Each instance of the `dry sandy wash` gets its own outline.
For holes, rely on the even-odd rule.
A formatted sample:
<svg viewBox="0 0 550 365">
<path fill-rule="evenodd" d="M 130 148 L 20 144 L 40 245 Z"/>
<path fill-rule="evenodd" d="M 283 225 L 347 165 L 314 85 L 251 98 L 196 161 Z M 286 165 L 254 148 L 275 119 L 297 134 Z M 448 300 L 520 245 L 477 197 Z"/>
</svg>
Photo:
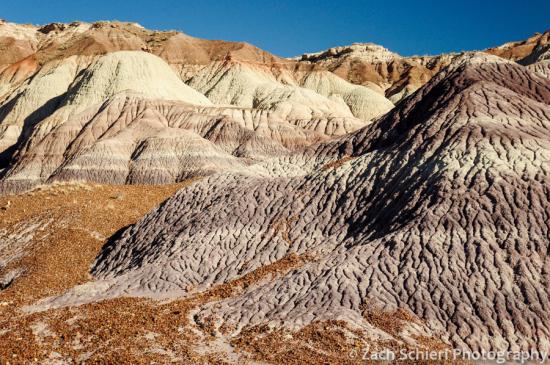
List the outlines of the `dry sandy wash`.
<svg viewBox="0 0 550 365">
<path fill-rule="evenodd" d="M 366 363 L 350 354 L 373 354 L 381 350 L 550 351 L 550 32 L 479 52 L 406 58 L 374 44 L 353 44 L 284 60 L 248 44 L 197 39 L 180 33 L 150 31 L 130 22 L 51 24 L 41 27 L 0 22 L 0 355 L 0 363 L 98 363 L 273 364 Z"/>
</svg>

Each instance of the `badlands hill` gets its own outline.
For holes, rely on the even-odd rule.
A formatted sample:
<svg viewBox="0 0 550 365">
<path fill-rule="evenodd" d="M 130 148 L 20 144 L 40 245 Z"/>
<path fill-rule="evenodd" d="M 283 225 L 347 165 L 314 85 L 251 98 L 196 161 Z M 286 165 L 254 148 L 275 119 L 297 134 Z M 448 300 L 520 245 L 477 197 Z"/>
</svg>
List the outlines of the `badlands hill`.
<svg viewBox="0 0 550 365">
<path fill-rule="evenodd" d="M 405 58 L 374 44 L 356 44 L 285 60 L 244 43 L 202 40 L 176 32 L 154 32 L 132 23 L 113 22 L 52 24 L 40 27 L 2 22 L 0 26 L 0 327 L 0 363 L 186 363 L 364 364 L 364 360 L 349 355 L 384 349 L 550 351 L 549 264 L 547 253 L 550 246 L 550 123 L 549 32 L 480 52 Z"/>
<path fill-rule="evenodd" d="M 0 61 L 0 184 L 4 192 L 24 190 L 42 182 L 58 180 L 82 180 L 106 183 L 164 183 L 181 181 L 185 178 L 223 170 L 247 170 L 249 166 L 268 157 L 286 154 L 318 141 L 357 130 L 391 109 L 394 104 L 379 93 L 361 85 L 354 85 L 323 70 L 295 74 L 293 61 L 282 59 L 244 43 L 200 40 L 177 32 L 153 32 L 131 23 L 85 23 L 55 24 L 39 27 L 1 22 L 0 27 L 0 44 L 6 51 Z"/>
<path fill-rule="evenodd" d="M 41 27 L 0 22 L 0 47 L 5 50 L 0 58 L 0 187 L 3 192 L 21 191 L 41 183 L 59 180 L 82 180 L 106 183 L 169 183 L 222 170 L 248 170 L 250 166 L 271 157 L 287 154 L 322 140 L 354 131 L 372 122 L 392 109 L 395 103 L 416 90 L 459 55 L 405 58 L 373 44 L 357 44 L 303 56 L 298 60 L 283 59 L 244 43 L 202 40 L 181 33 L 149 31 L 136 24 L 115 22 L 52 24 Z M 548 73 L 548 63 L 544 57 L 548 44 L 548 32 L 523 42 L 510 43 L 488 51 L 513 59 L 544 75 Z"/>
<path fill-rule="evenodd" d="M 352 45 L 336 47 L 321 52 L 306 54 L 296 57 L 302 67 L 320 66 L 355 84 L 364 85 L 376 85 L 382 89 L 387 98 L 395 103 L 414 92 L 444 67 L 448 66 L 452 60 L 460 56 L 460 54 L 445 54 L 434 56 L 423 56 L 403 57 L 381 46 L 370 43 L 357 43 Z M 537 57 L 550 43 L 550 30 L 542 34 L 538 33 L 527 40 L 507 43 L 498 47 L 486 49 L 484 52 L 515 61 L 525 65 L 537 62 Z"/>
<path fill-rule="evenodd" d="M 494 56 L 468 55 L 459 58 L 384 118 L 352 134 L 311 148 L 292 158 L 292 163 L 302 168 L 305 173 L 288 175 L 280 170 L 290 161 L 286 158 L 271 159 L 262 166 L 272 173 L 257 177 L 230 172 L 211 176 L 183 189 L 108 244 L 98 257 L 91 272 L 97 280 L 32 307 L 32 311 L 89 302 L 121 296 L 183 297 L 215 287 L 297 255 L 299 266 L 276 278 L 245 287 L 222 300 L 198 307 L 193 317 L 198 325 L 212 327 L 223 341 L 239 338 L 269 322 L 275 328 L 295 329 L 319 321 L 338 320 L 361 331 L 363 340 L 379 346 L 387 340 L 402 345 L 426 346 L 419 338 L 441 338 L 443 342 L 458 348 L 474 350 L 548 350 L 549 288 L 546 275 L 550 206 L 548 190 L 550 183 L 550 80 L 515 63 Z M 401 310 L 413 313 L 400 332 L 393 332 L 371 320 L 380 313 L 397 313 Z"/>
</svg>

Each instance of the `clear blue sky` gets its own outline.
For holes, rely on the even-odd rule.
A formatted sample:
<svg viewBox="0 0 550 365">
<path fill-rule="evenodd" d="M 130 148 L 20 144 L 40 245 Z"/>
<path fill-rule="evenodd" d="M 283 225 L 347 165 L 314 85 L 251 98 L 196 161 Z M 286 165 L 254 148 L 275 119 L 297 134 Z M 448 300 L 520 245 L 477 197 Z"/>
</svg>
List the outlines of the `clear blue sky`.
<svg viewBox="0 0 550 365">
<path fill-rule="evenodd" d="M 161 30 L 176 29 L 197 37 L 238 41 L 246 41 L 281 56 L 292 56 L 356 42 L 372 42 L 380 44 L 403 55 L 428 54 L 484 48 L 512 40 L 524 39 L 537 31 L 541 32 L 550 28 L 550 0 L 495 1 L 473 0 L 380 1 L 306 0 L 253 1 L 223 0 L 216 1 L 152 0 L 117 1 L 113 0 L 21 0 L 0 0 L 0 17 L 13 22 L 41 24 L 57 21 L 66 22 L 77 20 L 86 21 L 109 20 L 135 21 L 148 28 Z"/>
</svg>

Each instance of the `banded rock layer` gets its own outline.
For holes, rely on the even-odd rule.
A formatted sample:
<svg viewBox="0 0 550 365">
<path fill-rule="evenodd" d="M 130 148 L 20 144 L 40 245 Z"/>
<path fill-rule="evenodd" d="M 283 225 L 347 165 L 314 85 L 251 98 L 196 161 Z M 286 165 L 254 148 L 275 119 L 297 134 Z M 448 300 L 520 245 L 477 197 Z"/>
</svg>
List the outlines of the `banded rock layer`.
<svg viewBox="0 0 550 365">
<path fill-rule="evenodd" d="M 322 52 L 304 54 L 295 58 L 301 69 L 318 68 L 326 69 L 343 78 L 355 84 L 379 87 L 388 99 L 395 103 L 414 92 L 455 59 L 463 54 L 454 53 L 431 56 L 419 56 L 403 57 L 381 46 L 370 43 L 357 43 L 347 46 L 334 47 Z M 543 33 L 538 33 L 523 41 L 510 42 L 497 47 L 486 49 L 484 52 L 527 65 L 533 63 L 543 49 L 547 49 L 550 41 L 550 30 Z"/>
<path fill-rule="evenodd" d="M 0 59 L 0 185 L 2 194 L 26 189 L 42 182 L 67 179 L 111 183 L 162 183 L 178 181 L 189 176 L 243 168 L 269 157 L 276 157 L 319 141 L 356 130 L 389 111 L 394 105 L 382 95 L 367 87 L 352 84 L 324 70 L 307 73 L 294 72 L 294 62 L 277 57 L 247 44 L 197 39 L 180 33 L 149 31 L 136 24 L 115 22 L 52 24 L 42 27 L 2 22 L 0 26 L 0 46 L 7 51 Z M 181 102 L 174 114 L 166 116 L 165 111 L 173 109 L 173 102 Z M 166 107 L 150 108 L 151 102 L 165 103 Z M 195 122 L 180 123 L 182 119 Z"/>
<path fill-rule="evenodd" d="M 4 192 L 19 191 L 47 181 L 90 181 L 115 184 L 162 184 L 178 182 L 190 177 L 206 175 L 223 170 L 254 171 L 254 164 L 269 157 L 286 155 L 333 135 L 341 135 L 357 129 L 364 124 L 355 118 L 331 118 L 290 122 L 273 113 L 255 109 L 242 109 L 231 107 L 203 107 L 180 102 L 154 99 L 144 99 L 140 94 L 122 93 L 84 111 L 56 126 L 38 126 L 19 149 L 12 165 L 8 167 L 0 184 Z"/>
<path fill-rule="evenodd" d="M 183 82 L 163 60 L 146 52 L 122 51 L 109 53 L 96 59 L 82 56 L 75 56 L 47 64 L 36 75 L 19 87 L 0 108 L 0 169 L 1 185 L 3 193 L 24 190 L 42 182 L 57 180 L 82 180 L 106 183 L 173 183 L 192 176 L 227 170 L 242 169 L 265 158 L 282 155 L 332 136 L 348 133 L 365 125 L 365 121 L 354 117 L 347 105 L 298 86 L 278 86 L 274 79 L 261 84 L 268 87 L 248 103 L 241 103 L 236 107 L 211 96 L 221 106 L 214 106 L 208 98 Z M 242 87 L 253 90 L 249 82 Z M 243 91 L 232 88 L 237 94 Z"/>
<path fill-rule="evenodd" d="M 63 179 L 87 180 L 106 183 L 154 183 L 178 181 L 185 177 L 250 166 L 269 157 L 275 157 L 331 137 L 353 131 L 381 117 L 460 55 L 454 54 L 424 57 L 402 57 L 379 46 L 368 44 L 357 44 L 302 56 L 299 60 L 283 59 L 245 43 L 203 40 L 172 31 L 160 32 L 148 30 L 134 23 L 111 22 L 54 24 L 38 27 L 0 21 L 0 48 L 5 51 L 0 57 L 0 179 L 3 193 L 22 190 L 41 182 Z M 128 96 L 141 112 L 150 101 L 181 101 L 180 118 L 197 118 L 182 113 L 201 114 L 224 133 L 224 138 L 215 138 L 201 126 L 197 127 L 186 124 L 183 132 L 180 124 L 166 121 L 175 119 L 155 110 L 118 125 L 115 108 L 102 108 Z M 486 51 L 518 61 L 541 75 L 548 75 L 548 32 L 521 42 L 514 42 Z M 86 143 L 72 143 L 83 139 L 78 129 L 98 123 L 96 113 L 101 113 L 105 125 L 123 127 L 115 133 L 112 127 L 97 128 L 110 133 L 86 138 Z M 155 143 L 163 143 L 156 157 L 154 151 Z M 175 153 L 169 152 L 175 147 L 187 149 Z M 188 108 L 184 103 L 208 108 Z"/>
<path fill-rule="evenodd" d="M 270 159 L 258 165 L 264 174 L 225 173 L 212 175 L 185 188 L 107 245 L 98 257 L 92 271 L 97 279 L 64 295 L 38 304 L 34 310 L 125 295 L 182 296 L 234 279 L 295 253 L 310 260 L 283 276 L 247 287 L 238 295 L 201 307 L 194 316 L 198 323 L 212 323 L 234 335 L 251 326 L 268 323 L 293 327 L 324 319 L 340 319 L 373 330 L 362 314 L 364 308 L 392 311 L 399 307 L 413 312 L 449 344 L 462 349 L 507 350 L 550 350 L 548 251 L 550 243 L 550 80 L 516 63 L 487 55 L 463 55 L 382 119 L 358 131 L 290 156 Z M 285 169 L 288 163 L 302 167 L 291 174 Z"/>
</svg>

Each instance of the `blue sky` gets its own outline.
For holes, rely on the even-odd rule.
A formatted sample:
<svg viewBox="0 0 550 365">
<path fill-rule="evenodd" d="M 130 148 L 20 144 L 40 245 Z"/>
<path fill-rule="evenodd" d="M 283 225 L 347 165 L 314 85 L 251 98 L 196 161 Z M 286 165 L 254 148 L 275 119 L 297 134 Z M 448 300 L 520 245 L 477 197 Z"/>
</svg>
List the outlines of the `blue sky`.
<svg viewBox="0 0 550 365">
<path fill-rule="evenodd" d="M 380 44 L 403 55 L 428 54 L 485 48 L 513 40 L 523 39 L 538 31 L 542 32 L 550 28 L 550 1 L 527 0 L 519 1 L 476 1 L 466 0 L 444 1 L 338 1 L 313 0 L 245 1 L 210 1 L 142 0 L 126 1 L 104 0 L 40 0 L 9 1 L 0 0 L 0 18 L 15 22 L 41 24 L 57 21 L 68 22 L 75 20 L 87 21 L 108 20 L 136 21 L 148 28 L 162 30 L 175 29 L 194 36 L 210 39 L 222 39 L 234 41 L 246 41 L 281 56 L 292 56 L 356 42 L 372 42 Z"/>
</svg>

